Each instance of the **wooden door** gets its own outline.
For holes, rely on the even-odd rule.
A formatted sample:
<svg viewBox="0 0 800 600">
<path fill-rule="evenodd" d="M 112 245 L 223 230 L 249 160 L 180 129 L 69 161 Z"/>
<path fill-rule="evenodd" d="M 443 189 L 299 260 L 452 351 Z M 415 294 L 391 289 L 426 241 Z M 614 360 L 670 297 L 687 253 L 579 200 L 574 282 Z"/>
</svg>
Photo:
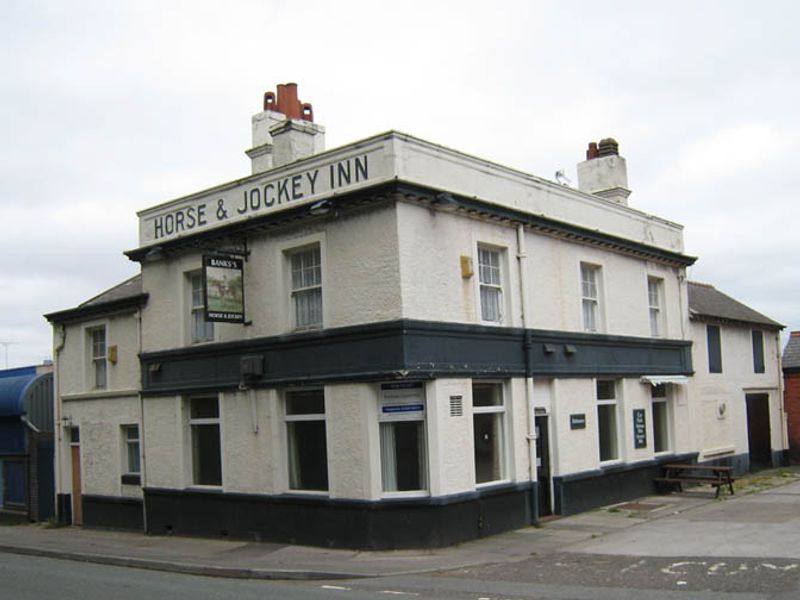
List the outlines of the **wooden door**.
<svg viewBox="0 0 800 600">
<path fill-rule="evenodd" d="M 72 488 L 72 525 L 82 525 L 83 521 L 82 508 L 81 460 L 80 459 L 80 449 L 78 428 L 74 427 L 71 433 L 71 444 L 70 442 L 71 456 Z"/>
<path fill-rule="evenodd" d="M 755 471 L 772 467 L 771 435 L 769 409 L 769 394 L 747 394 L 746 399 L 750 470 Z"/>
</svg>

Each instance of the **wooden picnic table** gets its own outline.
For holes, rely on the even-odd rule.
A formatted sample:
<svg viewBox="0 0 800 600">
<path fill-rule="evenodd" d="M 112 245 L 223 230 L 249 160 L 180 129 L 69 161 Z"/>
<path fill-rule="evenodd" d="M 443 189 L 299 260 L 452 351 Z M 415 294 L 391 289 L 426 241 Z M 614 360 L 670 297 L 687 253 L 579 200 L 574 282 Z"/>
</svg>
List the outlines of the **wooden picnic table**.
<svg viewBox="0 0 800 600">
<path fill-rule="evenodd" d="M 719 497 L 721 487 L 727 486 L 732 496 L 734 493 L 732 471 L 732 467 L 723 466 L 679 463 L 681 464 L 667 464 L 663 466 L 663 476 L 655 478 L 655 482 L 669 488 L 675 488 L 679 491 L 683 491 L 683 483 L 709 484 L 717 489 L 715 497 Z"/>
</svg>

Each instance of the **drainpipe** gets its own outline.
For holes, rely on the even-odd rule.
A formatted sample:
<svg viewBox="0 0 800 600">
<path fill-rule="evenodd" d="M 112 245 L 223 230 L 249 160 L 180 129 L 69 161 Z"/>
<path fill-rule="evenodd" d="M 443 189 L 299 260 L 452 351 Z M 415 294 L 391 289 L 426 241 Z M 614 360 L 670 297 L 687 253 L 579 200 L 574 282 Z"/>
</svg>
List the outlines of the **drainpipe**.
<svg viewBox="0 0 800 600">
<path fill-rule="evenodd" d="M 781 446 L 782 454 L 787 455 L 789 447 L 788 432 L 788 420 L 785 405 L 785 397 L 784 378 L 782 368 L 782 357 L 780 335 L 780 331 L 775 332 L 776 363 L 777 367 L 778 387 L 779 415 L 781 428 Z"/>
<path fill-rule="evenodd" d="M 60 388 L 60 357 L 66 341 L 66 326 L 62 324 L 54 326 L 60 328 L 59 335 L 60 338 L 54 346 L 54 353 L 53 357 L 54 365 L 53 373 L 54 389 L 54 455 L 55 459 L 54 472 L 54 504 L 56 520 L 59 522 L 66 522 L 62 513 L 58 500 L 62 485 L 61 476 L 61 468 L 63 456 L 63 437 L 62 412 Z"/>
<path fill-rule="evenodd" d="M 147 508 L 147 504 L 145 500 L 145 490 L 147 486 L 147 455 L 145 429 L 145 406 L 142 388 L 141 358 L 139 358 L 139 403 L 140 407 L 139 428 L 140 458 L 140 487 L 142 495 L 142 512 L 143 528 L 144 532 L 148 532 Z M 136 318 L 138 322 L 138 357 L 141 357 L 143 350 L 143 339 L 142 310 L 140 307 L 136 313 Z"/>
<path fill-rule="evenodd" d="M 527 433 L 529 468 L 529 478 L 532 483 L 536 480 L 536 463 L 534 393 L 534 385 L 531 367 L 531 351 L 532 347 L 531 336 L 529 329 L 527 271 L 527 256 L 525 244 L 525 232 L 523 224 L 517 224 L 517 253 L 519 272 L 520 295 L 522 324 L 525 332 L 524 353 L 526 364 L 525 390 L 527 413 Z M 535 511 L 537 500 L 533 493 L 530 500 L 532 522 L 536 522 L 539 518 Z"/>
</svg>

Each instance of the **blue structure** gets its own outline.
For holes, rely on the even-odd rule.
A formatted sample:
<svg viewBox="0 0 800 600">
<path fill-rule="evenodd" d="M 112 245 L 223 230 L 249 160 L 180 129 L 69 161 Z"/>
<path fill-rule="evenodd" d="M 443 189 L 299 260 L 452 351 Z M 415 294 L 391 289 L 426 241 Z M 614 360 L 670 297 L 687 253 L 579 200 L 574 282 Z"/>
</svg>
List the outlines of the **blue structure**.
<svg viewBox="0 0 800 600">
<path fill-rule="evenodd" d="M 42 372 L 35 366 L 0 371 L 0 518 L 39 521 L 48 519 L 54 515 L 53 410 L 54 401 L 52 372 Z"/>
</svg>

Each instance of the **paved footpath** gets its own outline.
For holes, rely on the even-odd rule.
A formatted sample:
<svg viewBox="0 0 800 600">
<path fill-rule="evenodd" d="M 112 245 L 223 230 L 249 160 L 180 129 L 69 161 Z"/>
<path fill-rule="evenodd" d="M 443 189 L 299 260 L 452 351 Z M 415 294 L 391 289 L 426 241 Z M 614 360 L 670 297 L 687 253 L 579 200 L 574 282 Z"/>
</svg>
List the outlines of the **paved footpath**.
<svg viewBox="0 0 800 600">
<path fill-rule="evenodd" d="M 565 553 L 667 557 L 672 556 L 731 556 L 800 559 L 800 480 L 795 469 L 786 480 L 777 479 L 769 488 L 754 494 L 714 499 L 712 494 L 697 492 L 647 497 L 633 502 L 553 520 L 538 527 L 531 527 L 443 549 L 374 552 L 328 549 L 265 543 L 150 535 L 113 531 L 89 530 L 71 527 L 51 528 L 41 525 L 0 525 L 0 551 L 97 563 L 212 576 L 263 579 L 334 579 L 400 575 L 520 562 L 537 555 Z"/>
</svg>

